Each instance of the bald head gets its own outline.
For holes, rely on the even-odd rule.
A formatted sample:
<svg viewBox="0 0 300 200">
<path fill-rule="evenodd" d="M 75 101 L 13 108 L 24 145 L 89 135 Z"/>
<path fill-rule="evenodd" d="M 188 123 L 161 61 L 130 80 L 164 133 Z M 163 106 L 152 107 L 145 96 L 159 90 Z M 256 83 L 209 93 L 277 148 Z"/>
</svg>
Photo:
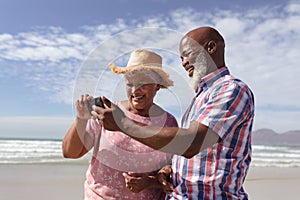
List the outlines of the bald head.
<svg viewBox="0 0 300 200">
<path fill-rule="evenodd" d="M 208 27 L 200 27 L 196 29 L 190 31 L 181 39 L 187 38 L 187 37 L 192 39 L 199 44 L 206 50 L 213 60 L 218 68 L 225 66 L 224 52 L 225 44 L 224 40 L 220 33 L 215 29 L 207 26 Z"/>
<path fill-rule="evenodd" d="M 212 40 L 216 42 L 223 42 L 224 44 L 224 40 L 223 38 L 217 30 L 211 27 L 202 27 L 195 29 L 187 33 L 186 36 L 191 38 L 198 42 L 200 44 L 202 44 L 206 42 L 207 41 Z"/>
</svg>

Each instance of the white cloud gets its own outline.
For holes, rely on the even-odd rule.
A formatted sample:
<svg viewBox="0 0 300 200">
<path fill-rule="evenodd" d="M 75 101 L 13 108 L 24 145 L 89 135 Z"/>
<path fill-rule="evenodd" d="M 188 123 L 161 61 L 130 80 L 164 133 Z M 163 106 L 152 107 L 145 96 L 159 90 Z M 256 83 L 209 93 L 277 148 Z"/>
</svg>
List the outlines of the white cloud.
<svg viewBox="0 0 300 200">
<path fill-rule="evenodd" d="M 299 2 L 295 1 L 295 2 L 290 1 L 292 2 L 285 7 L 286 12 L 294 14 L 295 12 L 295 14 L 299 14 L 300 10 L 300 6 Z"/>
<path fill-rule="evenodd" d="M 83 34 L 67 34 L 63 32 L 52 31 L 53 28 L 50 28 L 47 33 L 32 32 L 26 33 L 21 33 L 15 36 L 10 36 L 6 34 L 0 35 L 0 39 L 4 40 L 0 45 L 0 49 L 1 53 L 0 60 L 6 59 L 4 60 L 23 61 L 40 61 L 59 62 L 65 59 L 75 59 L 82 60 L 86 53 L 85 48 L 90 48 L 91 41 Z"/>
<path fill-rule="evenodd" d="M 14 65 L 10 70 L 1 68 L 0 77 L 4 77 L 10 74 L 15 76 L 18 72 L 24 75 L 28 82 L 28 87 L 51 94 L 51 101 L 70 103 L 73 96 L 72 88 L 77 81 L 86 83 L 76 92 L 89 91 L 94 93 L 99 74 L 86 72 L 90 69 L 100 71 L 107 68 L 107 63 L 134 49 L 143 47 L 161 49 L 168 48 L 173 55 L 165 58 L 170 66 L 180 66 L 179 58 L 176 58 L 178 46 L 179 35 L 202 25 L 210 25 L 217 28 L 226 39 L 226 62 L 232 73 L 249 84 L 253 90 L 256 98 L 256 103 L 259 108 L 257 113 L 256 127 L 263 127 L 266 119 L 263 107 L 269 105 L 280 108 L 299 108 L 300 90 L 299 80 L 296 76 L 300 73 L 298 65 L 298 60 L 300 41 L 300 4 L 296 2 L 285 3 L 285 6 L 265 7 L 246 10 L 216 10 L 212 12 L 198 11 L 192 8 L 179 9 L 159 16 L 155 16 L 142 20 L 134 20 L 118 19 L 114 24 L 101 24 L 97 26 L 88 26 L 82 27 L 81 32 L 73 33 L 66 33 L 63 28 L 57 27 L 41 28 L 32 32 L 20 33 L 15 35 L 5 34 L 0 35 L 0 64 L 4 66 Z M 136 30 L 134 35 L 132 31 L 138 27 L 162 27 L 176 30 L 178 34 L 169 34 L 167 30 L 158 34 L 154 31 Z M 276 112 L 282 114 L 281 118 L 290 119 L 289 116 L 298 115 L 299 111 L 292 112 Z M 295 119 L 291 118 L 290 127 L 295 129 L 300 126 Z M 112 76 L 108 75 L 103 77 L 103 81 L 113 80 Z M 95 59 L 95 62 L 83 63 L 86 58 Z M 110 93 L 112 84 L 109 88 L 103 89 L 102 93 Z M 284 127 L 286 126 L 275 123 L 269 126 Z M 96 47 L 103 47 L 99 52 L 95 53 Z M 22 62 L 22 66 L 11 64 L 15 62 Z M 85 74 L 80 75 L 82 68 L 84 68 Z M 274 121 L 281 115 L 274 115 Z M 89 63 L 91 68 L 85 68 Z M 13 69 L 13 73 L 8 72 Z M 187 75 L 182 72 L 182 76 Z M 90 57 L 94 53 L 94 57 Z"/>
</svg>

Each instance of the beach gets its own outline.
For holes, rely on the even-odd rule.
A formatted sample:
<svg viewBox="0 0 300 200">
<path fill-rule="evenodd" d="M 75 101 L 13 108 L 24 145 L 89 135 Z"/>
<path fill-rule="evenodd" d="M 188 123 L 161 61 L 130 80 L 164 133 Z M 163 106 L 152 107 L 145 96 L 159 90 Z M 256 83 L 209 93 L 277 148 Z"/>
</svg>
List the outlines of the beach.
<svg viewBox="0 0 300 200">
<path fill-rule="evenodd" d="M 87 165 L 49 164 L 29 164 L 11 165 L 0 165 L 0 199 L 3 200 L 56 200 L 83 200 L 83 185 L 85 177 L 85 172 L 87 168 Z"/>
<path fill-rule="evenodd" d="M 282 168 L 278 167 L 250 167 L 250 169 L 244 185 L 245 189 L 249 195 L 249 199 L 258 200 L 292 200 L 299 199 L 299 193 L 298 193 L 300 182 L 300 168 L 296 167 L 287 168 L 283 167 Z"/>
<path fill-rule="evenodd" d="M 0 165 L 0 200 L 16 200 L 20 199 L 27 200 L 61 200 L 83 200 L 83 185 L 85 177 L 85 173 L 88 166 L 83 164 L 74 165 L 74 164 L 58 163 L 60 164 L 4 164 Z M 249 195 L 249 199 L 258 200 L 288 200 L 299 199 L 298 189 L 300 184 L 300 168 L 298 167 L 293 168 L 281 167 L 251 167 L 244 186 Z"/>
</svg>

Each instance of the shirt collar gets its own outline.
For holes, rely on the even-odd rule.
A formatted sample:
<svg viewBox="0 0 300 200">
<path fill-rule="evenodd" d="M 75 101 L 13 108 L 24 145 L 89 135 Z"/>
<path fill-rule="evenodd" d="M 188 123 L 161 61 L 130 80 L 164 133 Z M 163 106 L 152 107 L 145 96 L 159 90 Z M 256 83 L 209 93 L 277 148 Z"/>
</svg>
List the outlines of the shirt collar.
<svg viewBox="0 0 300 200">
<path fill-rule="evenodd" d="M 207 87 L 211 85 L 217 80 L 222 77 L 226 75 L 229 75 L 230 73 L 227 67 L 225 66 L 223 67 L 222 67 L 215 71 L 209 74 L 202 78 L 200 83 L 199 83 L 197 92 L 197 96 L 199 95 L 198 92 L 199 93 L 203 90 L 201 89 Z"/>
</svg>

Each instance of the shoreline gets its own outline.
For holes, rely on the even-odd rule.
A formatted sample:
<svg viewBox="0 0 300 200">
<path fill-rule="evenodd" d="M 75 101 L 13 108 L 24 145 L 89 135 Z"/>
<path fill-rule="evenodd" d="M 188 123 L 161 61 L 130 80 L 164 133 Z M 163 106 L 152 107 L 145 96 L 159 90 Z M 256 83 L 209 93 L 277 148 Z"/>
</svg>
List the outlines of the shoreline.
<svg viewBox="0 0 300 200">
<path fill-rule="evenodd" d="M 83 187 L 86 171 L 89 165 L 62 163 L 57 164 L 0 164 L 0 192 L 2 200 L 22 199 L 27 200 L 44 200 L 63 199 L 82 200 L 84 192 Z M 250 167 L 248 175 L 244 184 L 244 188 L 249 195 L 249 199 L 258 200 L 273 199 L 271 200 L 288 199 L 299 199 L 298 190 L 300 183 L 300 168 L 258 167 Z"/>
</svg>

